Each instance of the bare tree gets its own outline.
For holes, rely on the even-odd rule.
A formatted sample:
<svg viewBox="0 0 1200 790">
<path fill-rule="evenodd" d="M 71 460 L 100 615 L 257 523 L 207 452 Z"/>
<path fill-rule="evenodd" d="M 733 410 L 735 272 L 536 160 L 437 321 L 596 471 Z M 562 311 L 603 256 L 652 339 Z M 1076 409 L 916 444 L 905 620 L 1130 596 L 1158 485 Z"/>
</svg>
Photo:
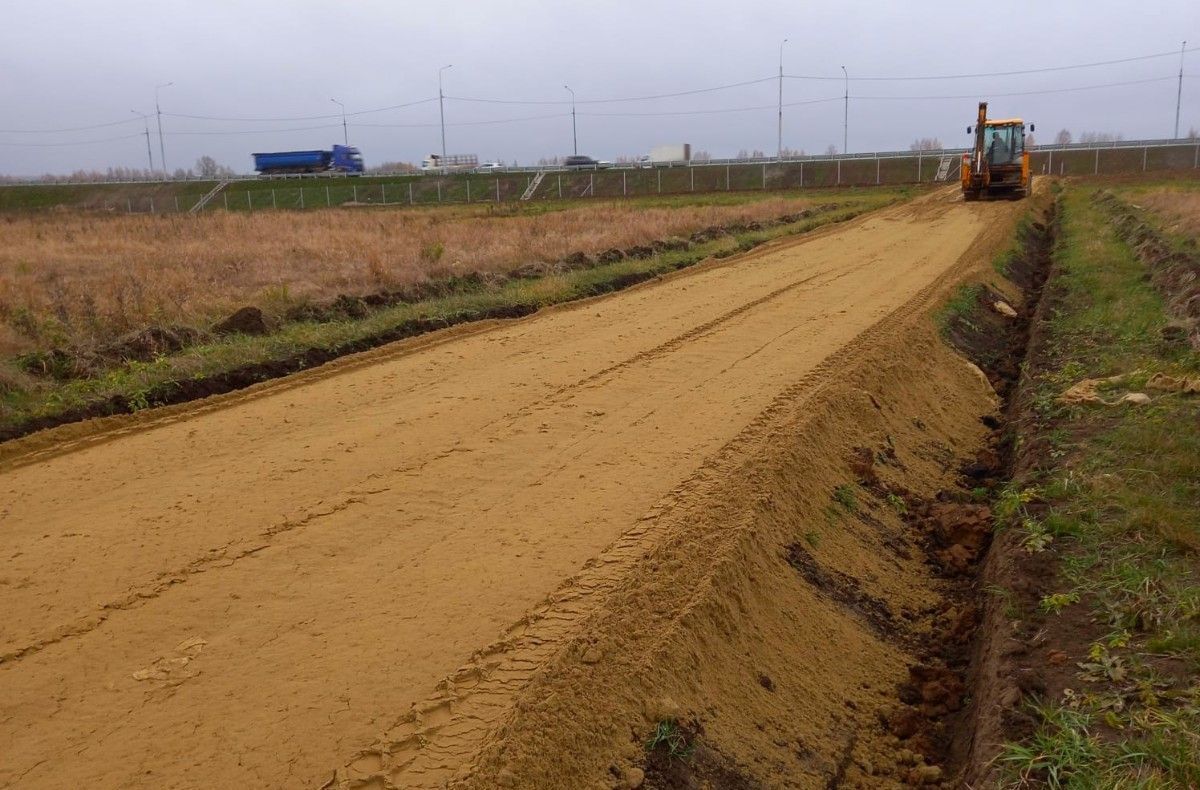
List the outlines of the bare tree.
<svg viewBox="0 0 1200 790">
<path fill-rule="evenodd" d="M 828 156 L 833 156 L 838 154 L 838 150 L 837 146 L 831 143 L 825 150 L 825 154 Z"/>
<path fill-rule="evenodd" d="M 691 160 L 704 162 L 711 161 L 712 157 L 708 151 L 704 150 L 698 150 L 692 154 Z"/>
<path fill-rule="evenodd" d="M 120 181 L 146 181 L 159 179 L 160 174 L 143 168 L 110 167 L 105 170 L 77 170 L 69 174 L 52 174 L 48 173 L 34 178 L 23 178 L 8 176 L 0 176 L 0 183 L 10 183 L 31 182 L 52 184 L 59 183 L 109 182 Z"/>
<path fill-rule="evenodd" d="M 197 160 L 195 166 L 195 172 L 201 178 L 208 179 L 212 179 L 234 175 L 233 169 L 219 164 L 212 156 L 204 155 Z"/>
<path fill-rule="evenodd" d="M 784 147 L 780 152 L 781 156 L 786 157 L 800 157 L 805 156 L 805 151 L 802 149 L 795 149 Z M 756 151 L 756 155 L 764 155 L 760 152 Z"/>
<path fill-rule="evenodd" d="M 1187 139 L 1191 140 L 1195 140 L 1200 139 L 1200 132 L 1194 127 L 1190 127 L 1187 135 Z"/>
<path fill-rule="evenodd" d="M 199 176 L 203 178 L 216 178 L 219 166 L 213 157 L 207 155 L 203 155 L 196 160 L 195 169 Z"/>
<path fill-rule="evenodd" d="M 1082 132 L 1079 137 L 1079 143 L 1099 143 L 1120 141 L 1124 139 L 1124 135 L 1120 133 L 1096 132 Z"/>
<path fill-rule="evenodd" d="M 1073 140 L 1071 132 L 1067 129 L 1063 128 L 1057 133 L 1054 140 L 1055 144 L 1062 145 L 1070 144 Z"/>
<path fill-rule="evenodd" d="M 939 138 L 933 137 L 925 137 L 913 141 L 910 145 L 910 150 L 915 151 L 925 151 L 940 150 L 944 149 L 942 142 Z"/>
</svg>

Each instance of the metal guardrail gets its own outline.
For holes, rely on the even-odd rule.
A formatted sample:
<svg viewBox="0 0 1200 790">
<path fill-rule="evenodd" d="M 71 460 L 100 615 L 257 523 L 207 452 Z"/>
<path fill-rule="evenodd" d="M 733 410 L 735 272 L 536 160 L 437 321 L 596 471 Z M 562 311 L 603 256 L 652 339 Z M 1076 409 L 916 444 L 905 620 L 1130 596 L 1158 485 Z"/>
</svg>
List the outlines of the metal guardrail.
<svg viewBox="0 0 1200 790">
<path fill-rule="evenodd" d="M 970 150 L 964 147 L 915 151 L 909 150 L 797 156 L 711 159 L 700 161 L 666 163 L 649 166 L 644 163 L 617 163 L 602 167 L 570 168 L 560 165 L 530 165 L 487 170 L 486 174 L 553 172 L 560 173 L 619 170 L 665 169 L 672 168 L 858 161 L 862 160 L 914 158 L 940 158 L 947 155 L 960 155 Z M 265 176 L 254 174 L 243 174 L 221 178 L 173 178 L 82 181 L 49 181 L 33 179 L 0 182 L 0 186 L 26 186 L 209 183 L 222 180 L 234 182 L 292 180 L 316 180 L 347 177 L 342 172 Z M 1032 154 L 1044 152 L 1078 152 L 1196 146 L 1200 151 L 1200 140 L 1189 138 L 1174 139 L 1122 140 L 1104 142 L 1036 145 L 1029 149 Z M 442 178 L 448 175 L 480 175 L 474 171 L 464 170 L 446 174 L 433 172 L 405 172 L 367 173 L 357 177 L 368 178 Z"/>
</svg>

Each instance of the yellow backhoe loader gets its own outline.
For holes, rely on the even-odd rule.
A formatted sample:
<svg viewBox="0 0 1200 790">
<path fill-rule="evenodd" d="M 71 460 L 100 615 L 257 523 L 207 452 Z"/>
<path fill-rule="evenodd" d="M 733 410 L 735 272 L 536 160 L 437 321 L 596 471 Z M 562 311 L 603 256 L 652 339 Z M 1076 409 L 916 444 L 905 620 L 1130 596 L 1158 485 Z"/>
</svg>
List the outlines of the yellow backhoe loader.
<svg viewBox="0 0 1200 790">
<path fill-rule="evenodd" d="M 1004 198 L 1018 199 L 1030 195 L 1032 183 L 1029 152 L 1025 150 L 1025 125 L 1022 119 L 1016 118 L 994 120 L 987 118 L 987 102 L 979 102 L 978 118 L 974 129 L 967 127 L 968 134 L 974 133 L 975 137 L 973 151 L 963 154 L 961 173 L 962 192 L 965 200 Z M 1029 132 L 1034 131 L 1034 125 L 1030 123 Z"/>
</svg>

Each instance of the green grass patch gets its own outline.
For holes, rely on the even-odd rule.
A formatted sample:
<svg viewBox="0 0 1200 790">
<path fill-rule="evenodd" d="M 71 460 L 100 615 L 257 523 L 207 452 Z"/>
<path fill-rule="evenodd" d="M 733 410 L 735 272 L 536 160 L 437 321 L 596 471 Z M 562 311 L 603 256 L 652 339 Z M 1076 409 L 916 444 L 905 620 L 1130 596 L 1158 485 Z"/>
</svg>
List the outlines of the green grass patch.
<svg viewBox="0 0 1200 790">
<path fill-rule="evenodd" d="M 1125 736 L 1117 740 L 1100 736 L 1114 716 L 1098 715 L 1090 711 L 1051 706 L 1036 709 L 1042 724 L 1028 743 L 1011 746 L 1002 759 L 1014 777 L 1014 786 L 1104 790 L 1111 788 L 1180 789 L 1200 787 L 1200 764 L 1197 760 L 1195 734 L 1200 725 L 1195 708 L 1169 714 L 1159 712 L 1143 713 L 1133 717 Z"/>
<path fill-rule="evenodd" d="M 844 484 L 836 487 L 833 492 L 832 496 L 833 500 L 843 507 L 846 511 L 853 512 L 857 510 L 858 505 L 855 491 L 855 487 L 849 484 Z"/>
<path fill-rule="evenodd" d="M 970 328 L 976 328 L 970 318 L 977 305 L 984 286 L 978 283 L 969 283 L 960 286 L 944 304 L 936 315 L 937 325 L 944 335 L 956 321 L 960 321 Z"/>
</svg>

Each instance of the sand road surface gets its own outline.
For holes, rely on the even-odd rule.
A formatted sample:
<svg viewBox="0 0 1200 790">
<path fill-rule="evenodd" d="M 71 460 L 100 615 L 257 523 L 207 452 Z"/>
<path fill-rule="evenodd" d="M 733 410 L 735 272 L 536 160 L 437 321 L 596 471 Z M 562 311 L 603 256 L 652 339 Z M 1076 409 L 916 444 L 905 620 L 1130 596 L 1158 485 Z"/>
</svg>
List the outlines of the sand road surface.
<svg viewBox="0 0 1200 790">
<path fill-rule="evenodd" d="M 0 449 L 0 453 L 0 787 L 313 787 L 414 710 L 472 657 L 506 635 L 532 609 L 621 538 L 636 546 L 639 522 L 785 390 L 951 269 L 1001 207 L 963 204 L 943 193 L 627 291 L 511 322 L 494 323 L 383 348 L 282 381 L 185 407 L 134 415 L 92 430 L 51 432 Z M 455 747 L 405 784 L 434 784 L 468 760 L 490 721 L 485 714 L 457 734 Z M 507 686 L 493 687 L 490 709 L 502 711 Z M 563 630 L 587 606 L 558 613 Z"/>
</svg>

